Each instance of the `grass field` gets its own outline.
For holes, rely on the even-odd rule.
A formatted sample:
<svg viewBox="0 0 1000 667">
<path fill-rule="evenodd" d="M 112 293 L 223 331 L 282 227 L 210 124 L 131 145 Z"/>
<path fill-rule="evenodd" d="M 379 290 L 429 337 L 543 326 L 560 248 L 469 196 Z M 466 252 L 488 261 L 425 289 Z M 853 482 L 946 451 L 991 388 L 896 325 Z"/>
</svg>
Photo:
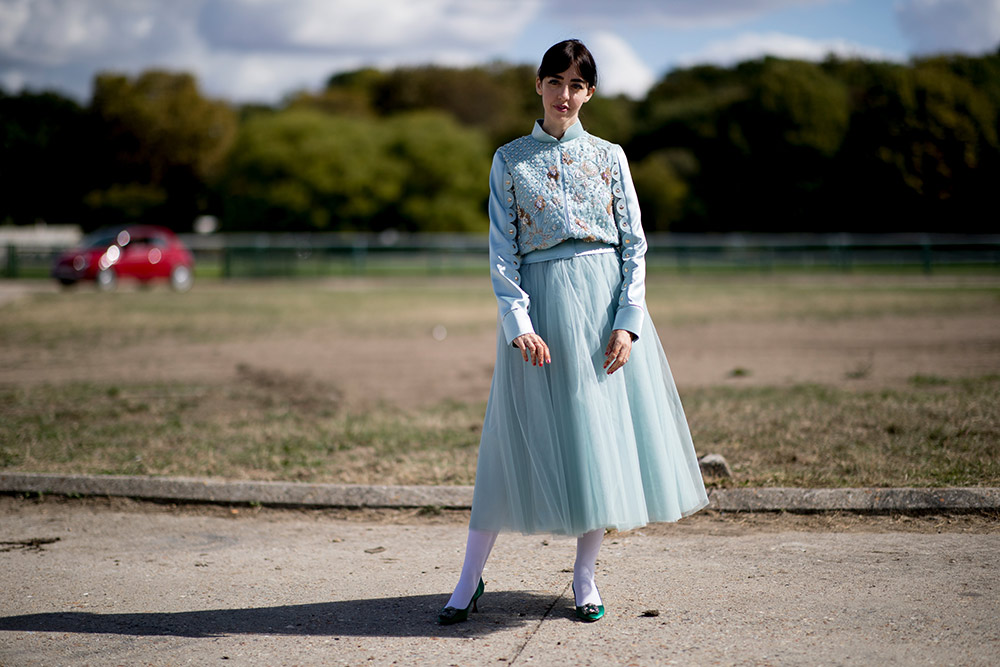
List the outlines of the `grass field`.
<svg viewBox="0 0 1000 667">
<path fill-rule="evenodd" d="M 413 277 L 285 282 L 202 282 L 189 294 L 127 288 L 112 295 L 86 289 L 62 292 L 43 286 L 0 306 L 0 471 L 175 475 L 391 484 L 471 484 L 494 348 L 495 306 L 483 276 L 454 278 Z M 998 485 L 1000 479 L 1000 282 L 995 275 L 780 275 L 738 274 L 685 277 L 653 273 L 648 286 L 649 308 L 672 361 L 699 453 L 720 452 L 733 464 L 736 485 L 888 486 Z"/>
</svg>

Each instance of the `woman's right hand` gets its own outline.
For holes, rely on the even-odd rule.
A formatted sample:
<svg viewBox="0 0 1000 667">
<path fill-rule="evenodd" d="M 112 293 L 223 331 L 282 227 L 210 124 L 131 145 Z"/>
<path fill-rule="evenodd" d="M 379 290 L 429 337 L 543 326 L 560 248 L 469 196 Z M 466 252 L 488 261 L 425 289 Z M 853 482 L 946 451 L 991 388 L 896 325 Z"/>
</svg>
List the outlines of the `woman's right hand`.
<svg viewBox="0 0 1000 667">
<path fill-rule="evenodd" d="M 534 333 L 527 333 L 516 337 L 511 343 L 520 350 L 525 362 L 529 362 L 529 356 L 533 366 L 541 366 L 546 363 L 551 363 L 551 359 L 548 346 L 540 336 Z"/>
</svg>

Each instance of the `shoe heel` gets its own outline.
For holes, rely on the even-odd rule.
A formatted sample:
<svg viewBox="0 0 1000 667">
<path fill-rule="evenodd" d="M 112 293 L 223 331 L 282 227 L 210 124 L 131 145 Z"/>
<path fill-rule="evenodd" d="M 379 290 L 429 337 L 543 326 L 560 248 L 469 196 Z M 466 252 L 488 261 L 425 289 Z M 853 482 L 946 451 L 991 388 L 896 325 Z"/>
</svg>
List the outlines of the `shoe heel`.
<svg viewBox="0 0 1000 667">
<path fill-rule="evenodd" d="M 478 613 L 478 605 L 477 600 L 473 600 L 472 610 L 474 613 Z"/>
</svg>

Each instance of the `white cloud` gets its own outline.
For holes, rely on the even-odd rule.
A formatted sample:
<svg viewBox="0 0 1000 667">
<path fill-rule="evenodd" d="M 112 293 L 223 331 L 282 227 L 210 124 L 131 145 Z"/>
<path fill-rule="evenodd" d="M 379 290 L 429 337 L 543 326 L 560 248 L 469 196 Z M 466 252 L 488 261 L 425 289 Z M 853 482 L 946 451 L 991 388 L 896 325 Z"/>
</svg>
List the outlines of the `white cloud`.
<svg viewBox="0 0 1000 667">
<path fill-rule="evenodd" d="M 0 72 L 0 83 L 6 91 L 16 94 L 24 88 L 26 81 L 24 74 L 20 71 L 11 69 Z"/>
<path fill-rule="evenodd" d="M 357 59 L 287 53 L 241 53 L 204 51 L 190 54 L 190 64 L 178 64 L 181 69 L 198 72 L 201 85 L 210 95 L 245 102 L 275 103 L 291 92 L 306 89 L 314 90 L 322 86 L 331 73 L 359 68 L 367 63 Z"/>
<path fill-rule="evenodd" d="M 833 0 L 628 0 L 613 2 L 606 0 L 547 0 L 546 5 L 552 14 L 570 14 L 574 20 L 607 23 L 610 19 L 647 24 L 651 23 L 672 28 L 684 28 L 728 26 L 772 12 L 790 7 L 827 4 Z"/>
<path fill-rule="evenodd" d="M 30 18 L 29 0 L 12 0 L 0 3 L 0 49 L 7 50 L 15 44 L 19 35 Z"/>
<path fill-rule="evenodd" d="M 202 51 L 189 65 L 201 72 L 207 89 L 234 99 L 274 102 L 289 91 L 319 87 L 331 73 L 366 66 L 390 67 L 417 62 L 464 66 L 491 59 L 533 19 L 534 1 L 517 0 L 513 8 L 509 4 L 431 0 L 412 2 L 408 0 L 287 0 L 280 2 L 248 0 L 217 0 L 207 5 L 199 20 L 199 33 L 203 40 Z"/>
<path fill-rule="evenodd" d="M 92 58 L 124 57 L 145 51 L 161 52 L 175 42 L 177 28 L 192 23 L 195 11 L 202 0 L 181 0 L 175 3 L 161 3 L 149 0 L 0 0 L 0 60 L 50 67 L 69 64 Z"/>
<path fill-rule="evenodd" d="M 742 61 L 755 59 L 768 55 L 787 58 L 814 61 L 822 60 L 831 54 L 844 58 L 862 58 L 874 60 L 902 60 L 901 55 L 839 39 L 816 40 L 779 33 L 743 33 L 731 39 L 710 42 L 702 49 L 697 52 L 682 55 L 678 60 L 678 65 L 685 66 L 707 63 L 728 66 Z"/>
<path fill-rule="evenodd" d="M 493 49 L 512 39 L 533 19 L 538 7 L 536 0 L 510 0 L 506 2 L 463 2 L 459 0 L 365 0 L 295 0 L 273 1 L 245 0 L 212 0 L 200 17 L 200 31 L 208 42 L 219 47 L 250 51 L 297 50 L 336 53 L 399 52 L 414 48 L 426 49 L 429 44 L 441 47 L 460 45 L 470 49 Z"/>
<path fill-rule="evenodd" d="M 0 0 L 0 79 L 10 88 L 16 83 L 57 88 L 81 98 L 87 97 L 94 73 L 107 69 L 133 74 L 151 67 L 188 70 L 196 74 L 209 94 L 244 101 L 276 101 L 292 90 L 319 86 L 331 73 L 364 65 L 385 66 L 418 63 L 464 65 L 491 60 L 503 51 L 536 16 L 540 0 L 513 0 L 504 3 L 445 0 L 169 0 Z"/>
<path fill-rule="evenodd" d="M 895 11 L 901 30 L 913 45 L 916 52 L 923 53 L 946 51 L 956 51 L 970 53 L 978 53 L 995 50 L 1000 44 L 1000 0 L 907 0 L 896 4 Z"/>
<path fill-rule="evenodd" d="M 624 94 L 634 98 L 643 97 L 655 81 L 655 75 L 626 41 L 617 34 L 603 31 L 591 34 L 586 43 L 593 53 L 598 66 L 600 92 L 610 95 Z"/>
</svg>

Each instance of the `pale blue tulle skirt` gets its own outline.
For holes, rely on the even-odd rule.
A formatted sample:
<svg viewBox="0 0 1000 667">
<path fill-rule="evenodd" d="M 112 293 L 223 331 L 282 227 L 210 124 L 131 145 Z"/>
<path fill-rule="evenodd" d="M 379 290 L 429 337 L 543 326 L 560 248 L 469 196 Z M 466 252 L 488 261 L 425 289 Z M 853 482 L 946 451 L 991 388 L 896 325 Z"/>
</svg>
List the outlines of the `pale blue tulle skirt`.
<svg viewBox="0 0 1000 667">
<path fill-rule="evenodd" d="M 524 264 L 521 268 L 522 286 L 531 298 L 530 316 L 535 330 L 550 346 L 552 362 L 541 369 L 523 361 L 520 351 L 507 344 L 498 324 L 497 357 L 480 445 L 470 528 L 486 531 L 512 530 L 527 533 L 548 533 L 577 536 L 598 528 L 632 529 L 653 522 L 673 522 L 706 506 L 708 501 L 686 419 L 663 349 L 648 314 L 627 366 L 609 377 L 603 368 L 604 352 L 611 332 L 621 280 L 619 255 L 613 252 Z"/>
</svg>

